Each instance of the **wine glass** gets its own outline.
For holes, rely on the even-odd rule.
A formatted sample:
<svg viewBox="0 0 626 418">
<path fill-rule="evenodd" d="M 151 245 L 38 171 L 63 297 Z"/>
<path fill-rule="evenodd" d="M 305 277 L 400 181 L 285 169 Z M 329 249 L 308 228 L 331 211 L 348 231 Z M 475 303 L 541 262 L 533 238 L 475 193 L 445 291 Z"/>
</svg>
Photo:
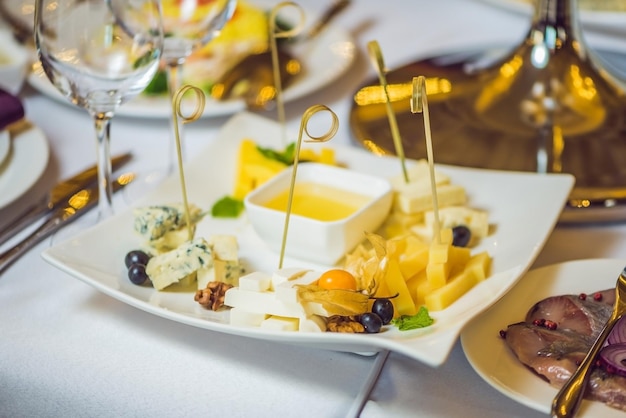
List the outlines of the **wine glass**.
<svg viewBox="0 0 626 418">
<path fill-rule="evenodd" d="M 236 0 L 162 0 L 163 14 L 163 23 L 165 36 L 164 43 L 164 49 L 162 58 L 167 76 L 168 88 L 170 100 L 173 107 L 174 97 L 183 84 L 184 64 L 190 55 L 204 46 L 217 36 L 232 16 L 236 7 Z M 173 173 L 177 164 L 177 158 L 174 149 L 176 131 L 183 138 L 182 122 L 173 114 L 171 121 L 171 157 L 167 174 Z"/>
<path fill-rule="evenodd" d="M 163 31 L 160 0 L 35 0 L 35 42 L 40 60 L 45 73 L 54 86 L 72 103 L 88 111 L 95 123 L 99 191 L 98 210 L 100 220 L 113 213 L 111 181 L 110 140 L 110 124 L 116 110 L 123 104 L 143 91 L 157 71 L 163 48 Z"/>
</svg>

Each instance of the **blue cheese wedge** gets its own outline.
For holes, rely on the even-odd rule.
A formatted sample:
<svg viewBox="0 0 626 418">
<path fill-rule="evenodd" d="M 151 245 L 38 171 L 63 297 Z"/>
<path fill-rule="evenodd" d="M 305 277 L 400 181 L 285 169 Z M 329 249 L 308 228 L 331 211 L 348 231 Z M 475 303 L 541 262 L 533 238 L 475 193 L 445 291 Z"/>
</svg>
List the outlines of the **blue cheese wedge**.
<svg viewBox="0 0 626 418">
<path fill-rule="evenodd" d="M 183 204 L 174 204 L 172 205 L 165 205 L 142 207 L 134 210 L 134 230 L 148 241 L 152 242 L 165 236 L 168 232 L 179 230 L 186 226 L 185 212 Z M 189 205 L 190 218 L 192 224 L 197 223 L 203 216 L 201 209 L 194 205 Z"/>
<path fill-rule="evenodd" d="M 189 280 L 189 276 L 196 273 L 200 269 L 210 267 L 213 262 L 212 252 L 210 246 L 206 240 L 202 238 L 198 238 L 192 241 L 187 242 L 175 249 L 151 258 L 146 267 L 146 271 L 156 289 L 161 290 L 184 279 Z"/>
</svg>

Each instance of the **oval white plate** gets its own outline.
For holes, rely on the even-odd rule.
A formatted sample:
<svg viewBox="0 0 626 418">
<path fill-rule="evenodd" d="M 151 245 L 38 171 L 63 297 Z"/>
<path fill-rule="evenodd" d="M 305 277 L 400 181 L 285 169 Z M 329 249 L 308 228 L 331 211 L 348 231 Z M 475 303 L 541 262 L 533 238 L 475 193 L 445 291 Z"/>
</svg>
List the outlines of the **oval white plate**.
<svg viewBox="0 0 626 418">
<path fill-rule="evenodd" d="M 470 322 L 461 335 L 462 346 L 468 360 L 477 373 L 488 383 L 497 390 L 515 401 L 542 412 L 549 414 L 552 401 L 558 390 L 532 372 L 516 359 L 499 336 L 499 331 L 506 328 L 509 324 L 521 321 L 530 307 L 543 298 L 553 295 L 587 293 L 614 287 L 618 276 L 626 264 L 626 260 L 602 259 L 573 261 L 544 267 L 529 272 L 500 300 L 489 309 Z M 599 402 L 593 402 L 584 400 L 579 411 L 580 417 L 624 417 L 624 412 L 609 407 Z"/>
<path fill-rule="evenodd" d="M 34 125 L 18 133 L 10 132 L 11 138 L 11 151 L 7 159 L 4 164 L 0 166 L 0 210 L 20 197 L 32 187 L 41 176 L 47 166 L 49 155 L 49 145 L 42 131 Z"/>
<path fill-rule="evenodd" d="M 285 102 L 296 100 L 316 91 L 334 81 L 349 68 L 355 58 L 355 45 L 349 33 L 337 27 L 329 25 L 320 35 L 307 42 L 298 45 L 295 55 L 302 61 L 304 73 L 293 81 L 291 85 L 285 89 L 283 96 Z M 155 118 L 167 118 L 171 117 L 170 103 L 166 95 L 153 97 L 141 95 L 121 106 L 115 114 L 132 117 Z M 207 98 L 203 117 L 214 117 L 232 114 L 245 109 L 245 103 L 241 100 L 236 100 L 220 102 Z M 37 67 L 28 77 L 29 84 L 40 92 L 69 105 L 70 104 L 49 81 L 43 72 L 41 65 Z"/>
<path fill-rule="evenodd" d="M 0 170 L 1 170 L 5 161 L 9 155 L 11 146 L 10 135 L 7 129 L 0 131 Z"/>
<path fill-rule="evenodd" d="M 530 266 L 543 246 L 557 219 L 573 184 L 573 176 L 490 171 L 446 166 L 439 166 L 456 183 L 466 188 L 471 205 L 488 211 L 490 221 L 496 229 L 492 235 L 484 239 L 474 251 L 487 251 L 493 256 L 492 275 L 447 308 L 433 314 L 435 325 L 406 333 L 393 328 L 376 335 L 296 332 L 274 332 L 262 329 L 231 326 L 228 322 L 228 310 L 217 312 L 208 311 L 193 301 L 194 292 L 159 292 L 151 287 L 134 285 L 128 280 L 123 261 L 126 252 L 141 247 L 141 239 L 133 230 L 133 210 L 129 208 L 72 239 L 49 248 L 42 254 L 46 261 L 118 300 L 164 318 L 205 329 L 243 336 L 312 347 L 354 352 L 368 352 L 390 349 L 433 366 L 441 365 L 448 356 L 465 324 L 501 297 Z M 224 126 L 217 137 L 186 166 L 186 182 L 189 200 L 200 207 L 208 209 L 217 199 L 232 193 L 240 138 L 253 138 L 261 146 L 281 148 L 281 127 L 276 122 L 253 114 L 243 112 L 233 116 Z M 208 237 L 215 234 L 234 234 L 239 244 L 239 256 L 248 271 L 273 271 L 278 267 L 279 254 L 272 251 L 254 232 L 245 215 L 237 219 L 204 218 L 198 225 L 196 236 Z M 357 147 L 336 147 L 337 160 L 355 171 L 388 177 L 400 174 L 401 168 L 397 158 L 377 156 Z M 179 196 L 180 184 L 176 176 L 168 179 L 137 205 L 160 204 L 172 201 L 172 196 Z M 285 257 L 285 265 L 323 270 L 330 267 Z M 302 144 L 311 148 L 319 144 Z"/>
</svg>

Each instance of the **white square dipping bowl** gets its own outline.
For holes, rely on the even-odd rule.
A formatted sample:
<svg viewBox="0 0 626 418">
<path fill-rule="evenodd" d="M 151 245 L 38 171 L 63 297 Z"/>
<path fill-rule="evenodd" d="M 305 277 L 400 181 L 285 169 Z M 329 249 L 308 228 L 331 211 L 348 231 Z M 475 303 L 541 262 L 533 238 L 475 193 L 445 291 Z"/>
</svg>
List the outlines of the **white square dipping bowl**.
<svg viewBox="0 0 626 418">
<path fill-rule="evenodd" d="M 387 179 L 325 164 L 307 162 L 298 165 L 295 187 L 303 183 L 313 183 L 352 193 L 365 197 L 352 214 L 341 219 L 330 221 L 323 221 L 291 213 L 289 223 L 285 251 L 286 256 L 327 265 L 333 265 L 365 238 L 365 232 L 375 232 L 382 224 L 390 212 L 393 194 L 391 185 Z M 289 167 L 248 194 L 244 200 L 247 216 L 253 228 L 258 235 L 273 251 L 280 253 L 286 215 L 284 210 L 271 209 L 265 206 L 271 200 L 282 193 L 288 192 L 292 175 L 293 167 Z"/>
</svg>

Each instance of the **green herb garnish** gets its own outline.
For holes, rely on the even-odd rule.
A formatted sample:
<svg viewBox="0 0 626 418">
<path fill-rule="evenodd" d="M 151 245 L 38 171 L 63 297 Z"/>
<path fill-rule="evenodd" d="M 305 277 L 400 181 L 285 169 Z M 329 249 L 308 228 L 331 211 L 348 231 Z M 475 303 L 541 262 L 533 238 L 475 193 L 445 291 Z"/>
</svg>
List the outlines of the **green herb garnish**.
<svg viewBox="0 0 626 418">
<path fill-rule="evenodd" d="M 259 152 L 269 159 L 278 161 L 287 165 L 292 165 L 294 160 L 295 150 L 295 143 L 291 143 L 282 151 L 278 151 L 270 148 L 266 148 L 256 145 Z"/>
<path fill-rule="evenodd" d="M 423 328 L 431 325 L 435 320 L 430 316 L 428 311 L 425 306 L 421 306 L 418 311 L 415 315 L 403 315 L 397 318 L 392 320 L 392 324 L 398 327 L 399 331 L 413 330 L 411 329 Z"/>
<path fill-rule="evenodd" d="M 234 198 L 229 196 L 225 196 L 217 201 L 212 207 L 211 211 L 212 217 L 231 218 L 237 218 L 241 213 L 244 209 L 244 205 L 243 201 Z"/>
</svg>

